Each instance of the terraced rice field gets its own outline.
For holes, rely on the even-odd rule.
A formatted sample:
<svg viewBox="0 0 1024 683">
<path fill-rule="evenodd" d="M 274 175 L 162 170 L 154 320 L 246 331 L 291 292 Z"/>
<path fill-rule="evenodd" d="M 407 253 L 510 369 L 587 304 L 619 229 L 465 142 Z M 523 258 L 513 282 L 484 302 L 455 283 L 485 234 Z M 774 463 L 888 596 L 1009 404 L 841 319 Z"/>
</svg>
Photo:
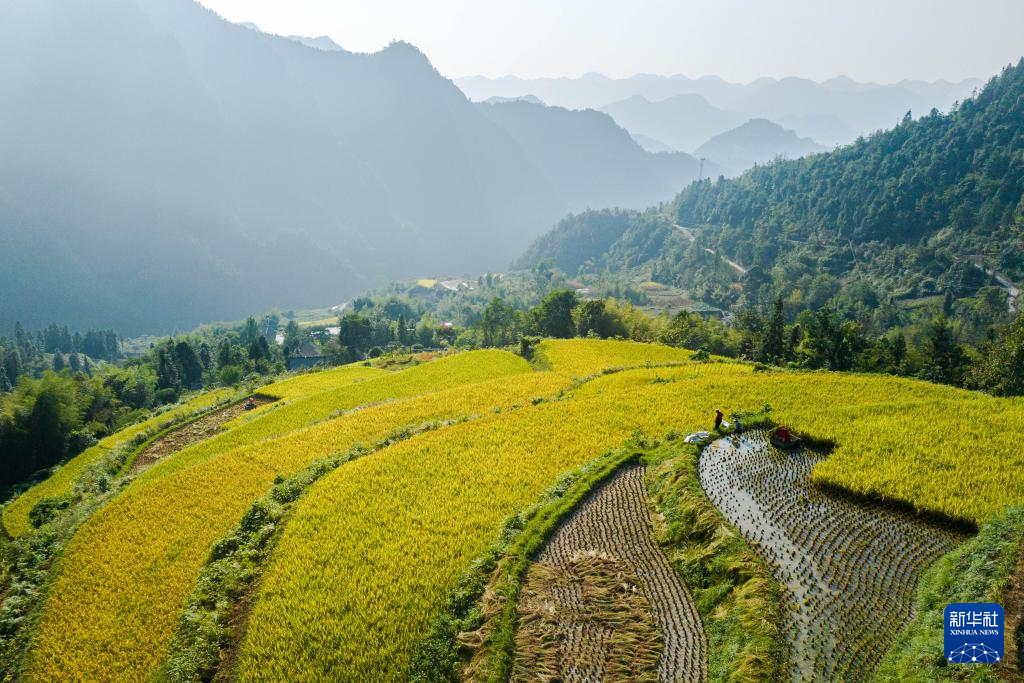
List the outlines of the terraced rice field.
<svg viewBox="0 0 1024 683">
<path fill-rule="evenodd" d="M 321 457 L 380 440 L 404 427 L 471 416 L 471 420 L 416 436 L 347 463 L 320 479 L 294 503 L 255 590 L 236 669 L 223 673 L 239 681 L 406 680 L 419 643 L 471 562 L 492 545 L 505 519 L 531 505 L 568 469 L 577 468 L 639 433 L 654 436 L 708 426 L 714 410 L 750 410 L 771 403 L 773 418 L 837 445 L 823 462 L 806 454 L 783 460 L 756 448 L 733 457 L 739 469 L 709 481 L 708 488 L 750 486 L 739 516 L 757 509 L 775 520 L 771 525 L 740 517 L 737 524 L 791 583 L 791 604 L 806 603 L 789 624 L 800 677 L 816 667 L 832 678 L 854 678 L 869 670 L 907 614 L 917 572 L 958 538 L 924 533 L 916 520 L 823 497 L 808 485 L 808 478 L 979 523 L 1024 499 L 1024 402 L 998 399 L 918 381 L 834 373 L 755 372 L 746 363 L 688 363 L 689 351 L 628 342 L 568 340 L 542 342 L 537 349 L 552 370 L 537 372 L 523 359 L 501 351 L 460 353 L 397 372 L 355 366 L 295 377 L 262 390 L 283 399 L 223 424 L 224 431 L 162 457 L 87 519 L 65 549 L 29 655 L 27 681 L 145 680 L 165 659 L 182 610 L 212 549 L 279 477 L 295 473 Z M 582 507 L 571 522 L 586 530 L 564 542 L 590 548 L 553 563 L 525 593 L 542 602 L 546 585 L 583 586 L 592 600 L 574 603 L 573 619 L 620 608 L 632 627 L 614 632 L 622 639 L 579 638 L 570 658 L 589 671 L 604 646 L 605 674 L 664 680 L 701 680 L 706 644 L 693 630 L 695 612 L 641 541 L 651 543 L 646 510 L 630 487 L 638 469 L 625 471 L 604 513 L 627 517 L 592 522 Z M 960 439 L 978 443 L 976 459 L 964 459 Z M 537 670 L 563 672 L 556 653 Z M 614 545 L 632 537 L 636 556 Z M 873 562 L 883 569 L 878 577 L 863 568 Z M 641 367 L 603 375 L 603 369 Z"/>
<path fill-rule="evenodd" d="M 160 429 L 162 425 L 167 425 L 227 400 L 235 393 L 233 389 L 218 389 L 195 396 L 188 401 L 117 432 L 76 456 L 60 467 L 53 475 L 26 491 L 3 509 L 3 526 L 12 537 L 17 537 L 31 530 L 32 526 L 29 520 L 29 513 L 36 504 L 45 498 L 63 496 L 71 493 L 78 479 L 88 466 L 101 460 L 109 452 L 125 445 L 140 434 Z"/>
<path fill-rule="evenodd" d="M 251 399 L 239 401 L 223 408 L 215 410 L 172 430 L 153 441 L 139 452 L 130 466 L 132 472 L 137 473 L 151 466 L 162 459 L 179 451 L 213 436 L 220 432 L 225 425 L 259 406 L 273 403 L 277 399 L 264 395 L 255 395 Z"/>
<path fill-rule="evenodd" d="M 31 661 L 29 680 L 145 680 L 166 654 L 179 613 L 214 542 L 228 532 L 255 499 L 267 491 L 276 476 L 292 474 L 316 458 L 379 439 L 401 426 L 460 416 L 497 407 L 506 408 L 527 396 L 551 394 L 566 382 L 552 373 L 516 372 L 529 366 L 512 355 L 508 364 L 499 352 L 484 352 L 476 375 L 481 381 L 498 374 L 495 380 L 472 382 L 473 354 L 466 355 L 447 377 L 457 386 L 441 392 L 444 382 L 436 378 L 437 369 L 424 366 L 394 374 L 396 393 L 421 386 L 419 378 L 399 377 L 405 373 L 426 373 L 432 390 L 424 396 L 376 404 L 279 437 L 220 451 L 215 437 L 160 462 L 141 474 L 125 491 L 88 520 L 70 544 L 41 621 Z M 352 385 L 353 395 L 364 398 L 363 383 Z M 250 423 L 255 425 L 285 409 L 281 407 Z M 370 396 L 380 395 L 387 387 L 375 387 Z"/>
<path fill-rule="evenodd" d="M 641 590 L 639 580 L 626 564 L 603 553 L 579 552 L 563 564 L 535 563 L 525 577 L 517 606 L 516 658 L 510 680 L 516 683 L 539 681 L 564 681 L 574 683 L 593 681 L 653 683 L 658 682 L 658 664 L 664 650 L 664 635 L 651 615 L 651 606 Z M 471 676 L 464 676 L 464 680 L 476 680 Z"/>
<path fill-rule="evenodd" d="M 653 539 L 642 465 L 627 465 L 586 499 L 557 529 L 529 571 L 520 607 L 520 627 L 517 636 L 515 680 L 563 680 L 569 682 L 655 680 L 662 683 L 706 680 L 706 641 L 699 617 L 688 590 Z M 652 644 L 631 636 L 637 623 L 654 622 L 646 631 L 654 634 L 660 655 L 652 658 L 642 649 Z M 617 609 L 610 608 L 606 596 L 596 589 L 603 581 L 621 585 L 617 597 L 623 604 Z"/>
<path fill-rule="evenodd" d="M 584 377 L 606 369 L 655 364 L 681 362 L 689 360 L 694 352 L 688 350 L 654 344 L 612 340 L 549 340 L 541 343 L 537 351 L 541 358 L 550 365 L 554 371 L 577 377 Z"/>
<path fill-rule="evenodd" d="M 699 466 L 700 481 L 712 502 L 737 528 L 770 565 L 786 593 L 788 621 L 786 631 L 794 681 L 865 680 L 878 663 L 895 637 L 910 618 L 915 588 L 924 568 L 964 539 L 959 533 L 922 522 L 916 517 L 875 506 L 858 504 L 822 493 L 810 485 L 810 472 L 820 458 L 806 450 L 782 451 L 771 446 L 764 430 L 718 440 L 703 450 Z"/>
</svg>

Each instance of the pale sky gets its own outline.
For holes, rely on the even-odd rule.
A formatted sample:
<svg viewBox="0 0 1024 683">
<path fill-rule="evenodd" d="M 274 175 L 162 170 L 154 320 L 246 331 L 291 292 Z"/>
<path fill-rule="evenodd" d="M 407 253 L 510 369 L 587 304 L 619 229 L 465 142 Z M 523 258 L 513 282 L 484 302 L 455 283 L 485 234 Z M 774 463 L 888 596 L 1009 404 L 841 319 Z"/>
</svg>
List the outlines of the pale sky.
<svg viewBox="0 0 1024 683">
<path fill-rule="evenodd" d="M 716 75 L 743 83 L 762 76 L 797 76 L 820 80 L 842 74 L 861 81 L 894 82 L 905 78 L 958 80 L 969 77 L 987 78 L 1024 53 L 1024 0 L 521 0 L 513 1 L 475 0 L 201 0 L 230 21 L 251 21 L 270 33 L 329 36 L 348 50 L 373 53 L 394 39 L 408 41 L 422 50 L 441 73 L 452 78 L 469 75 L 577 76 L 593 70 L 616 78 L 638 73 Z"/>
</svg>

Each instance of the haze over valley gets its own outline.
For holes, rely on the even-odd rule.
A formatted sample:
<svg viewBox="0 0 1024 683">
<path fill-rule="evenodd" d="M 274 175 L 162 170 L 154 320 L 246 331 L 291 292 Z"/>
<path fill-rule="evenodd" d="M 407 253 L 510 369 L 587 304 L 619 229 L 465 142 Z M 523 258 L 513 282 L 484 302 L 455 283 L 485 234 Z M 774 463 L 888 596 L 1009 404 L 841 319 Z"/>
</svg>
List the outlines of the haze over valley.
<svg viewBox="0 0 1024 683">
<path fill-rule="evenodd" d="M 127 334 L 185 328 L 206 320 L 238 318 L 251 309 L 337 304 L 367 289 L 410 274 L 479 272 L 504 268 L 534 239 L 570 212 L 606 207 L 639 209 L 667 201 L 697 176 L 737 175 L 752 164 L 819 151 L 899 120 L 909 108 L 918 114 L 965 97 L 980 81 L 862 85 L 841 77 L 820 84 L 800 79 L 763 79 L 740 86 L 716 78 L 642 77 L 614 80 L 591 74 L 579 79 L 446 79 L 416 47 L 399 41 L 374 54 L 352 54 L 328 38 L 284 38 L 262 32 L 253 24 L 236 25 L 187 0 L 104 0 L 85 6 L 59 0 L 11 0 L 0 7 L 0 159 L 0 226 L 10 266 L 0 273 L 0 287 L 32 289 L 36 298 L 3 297 L 0 323 L 42 325 L 56 318 L 80 326 L 112 325 Z M 773 125 L 748 122 L 754 116 L 770 119 Z"/>
</svg>

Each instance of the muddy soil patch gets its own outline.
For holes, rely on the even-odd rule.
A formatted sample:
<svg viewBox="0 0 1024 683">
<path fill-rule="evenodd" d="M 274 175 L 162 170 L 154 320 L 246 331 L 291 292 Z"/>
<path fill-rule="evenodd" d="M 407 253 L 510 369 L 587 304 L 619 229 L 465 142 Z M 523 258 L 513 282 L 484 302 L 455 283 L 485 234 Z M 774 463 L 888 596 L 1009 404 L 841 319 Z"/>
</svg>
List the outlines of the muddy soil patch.
<svg viewBox="0 0 1024 683">
<path fill-rule="evenodd" d="M 560 524 L 530 570 L 519 607 L 520 627 L 516 640 L 514 680 L 611 681 L 617 680 L 698 681 L 706 680 L 706 639 L 691 596 L 654 539 L 641 464 L 626 466 L 593 493 Z"/>
<path fill-rule="evenodd" d="M 822 457 L 802 448 L 784 452 L 770 445 L 765 430 L 715 441 L 702 452 L 699 465 L 699 481 L 713 503 L 769 564 L 784 590 L 786 606 L 785 631 L 794 681 L 865 680 L 875 668 L 895 637 L 911 618 L 915 591 L 921 574 L 930 564 L 965 539 L 958 531 L 929 524 L 908 513 L 834 497 L 811 486 L 809 475 L 814 464 Z"/>
<path fill-rule="evenodd" d="M 207 439 L 220 432 L 223 425 L 253 409 L 266 404 L 276 402 L 275 398 L 260 394 L 254 394 L 251 398 L 240 401 L 211 412 L 172 430 L 157 438 L 142 450 L 132 463 L 131 473 L 138 473 L 164 458 L 185 448 Z"/>
</svg>

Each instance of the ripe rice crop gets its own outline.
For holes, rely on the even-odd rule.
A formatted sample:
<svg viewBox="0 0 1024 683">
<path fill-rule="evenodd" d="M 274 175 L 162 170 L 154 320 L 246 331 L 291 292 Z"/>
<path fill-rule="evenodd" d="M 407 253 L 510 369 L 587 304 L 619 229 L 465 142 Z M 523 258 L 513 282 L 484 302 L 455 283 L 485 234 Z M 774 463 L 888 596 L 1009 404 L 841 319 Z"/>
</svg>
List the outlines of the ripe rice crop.
<svg viewBox="0 0 1024 683">
<path fill-rule="evenodd" d="M 368 379 L 363 366 L 349 365 L 334 371 L 309 375 L 310 381 L 302 385 L 309 394 L 295 395 L 296 384 L 290 388 L 294 398 L 264 408 L 253 416 L 242 416 L 226 426 L 228 430 L 191 448 L 186 449 L 140 476 L 140 480 L 163 476 L 172 469 L 184 468 L 217 454 L 279 436 L 354 409 L 398 398 L 425 394 L 460 385 L 531 372 L 529 364 L 520 357 L 504 351 L 487 350 L 456 354 L 393 373 L 378 371 Z M 323 380 L 318 385 L 314 378 Z"/>
<path fill-rule="evenodd" d="M 775 418 L 858 449 L 863 445 L 857 420 L 824 422 L 827 414 L 901 412 L 908 423 L 890 422 L 890 433 L 916 429 L 915 413 L 940 398 L 968 408 L 997 400 L 922 382 L 865 375 L 770 372 L 714 375 L 675 382 L 654 382 L 667 368 L 622 372 L 597 378 L 576 392 L 594 392 L 457 427 L 406 442 L 334 472 L 314 487 L 297 509 L 268 568 L 252 617 L 241 661 L 241 680 L 352 678 L 402 679 L 416 643 L 467 561 L 482 552 L 506 516 L 529 502 L 560 472 L 620 443 L 636 430 L 652 434 L 710 424 L 715 406 L 727 411 L 772 404 Z M 975 472 L 974 464 L 963 463 L 954 450 L 943 448 L 937 467 L 947 467 L 946 477 L 927 476 L 934 495 L 913 500 L 924 509 L 940 509 L 947 500 L 960 498 L 958 468 Z M 992 469 L 1005 473 L 1003 462 L 1024 465 L 1009 441 L 993 454 Z M 893 456 L 880 442 L 868 442 L 868 457 L 880 462 Z M 1003 488 L 1005 501 L 1024 500 L 1024 494 Z M 903 483 L 922 487 L 926 482 L 911 480 Z"/>
<path fill-rule="evenodd" d="M 1017 399 L 998 399 L 979 396 L 973 400 L 917 402 L 909 405 L 868 409 L 851 407 L 829 413 L 813 412 L 805 415 L 800 426 L 837 442 L 837 449 L 814 467 L 813 481 L 885 500 L 908 502 L 919 511 L 980 524 L 1011 506 L 1024 502 L 1024 450 L 1024 401 Z"/>
<path fill-rule="evenodd" d="M 785 453 L 769 445 L 764 430 L 716 441 L 705 449 L 699 460 L 700 483 L 713 503 L 741 532 L 770 565 L 782 586 L 788 603 L 785 635 L 789 643 L 793 680 L 864 680 L 877 665 L 890 643 L 910 617 L 914 591 L 921 573 L 928 565 L 964 539 L 960 534 L 921 522 L 909 515 L 873 506 L 858 505 L 823 493 L 811 487 L 808 475 L 819 457 L 800 449 Z"/>
<path fill-rule="evenodd" d="M 361 364 L 352 364 L 335 368 L 302 374 L 269 384 L 259 389 L 259 393 L 265 394 L 280 399 L 296 399 L 322 392 L 346 387 L 358 381 L 384 376 L 386 371 Z"/>
<path fill-rule="evenodd" d="M 565 384 L 565 379 L 552 373 L 526 373 L 373 406 L 270 440 L 195 460 L 187 466 L 171 466 L 179 455 L 155 465 L 85 523 L 68 546 L 62 568 L 44 612 L 31 658 L 30 679 L 43 681 L 60 680 L 144 679 L 165 657 L 180 611 L 214 542 L 224 536 L 254 500 L 267 491 L 276 476 L 292 474 L 317 458 L 382 438 L 398 427 L 509 407 L 530 397 L 554 394 Z"/>
<path fill-rule="evenodd" d="M 637 422 L 620 408 L 581 400 L 546 403 L 504 415 L 497 415 L 409 440 L 339 469 L 313 487 L 295 511 L 264 574 L 259 594 L 250 618 L 238 673 L 241 681 L 403 680 L 418 640 L 467 562 L 482 552 L 505 517 L 534 500 L 564 470 L 578 466 L 629 438 Z M 670 410 L 650 412 L 652 422 L 668 422 Z"/>
<path fill-rule="evenodd" d="M 187 402 L 123 429 L 105 438 L 60 466 L 50 477 L 24 492 L 3 509 L 3 522 L 5 530 L 13 537 L 17 537 L 31 530 L 32 526 L 29 520 L 29 513 L 36 504 L 45 498 L 65 496 L 73 491 L 76 481 L 87 466 L 100 460 L 105 454 L 126 444 L 138 435 L 178 420 L 228 399 L 234 392 L 229 389 L 219 389 L 197 395 Z"/>
<path fill-rule="evenodd" d="M 692 351 L 667 346 L 626 341 L 587 339 L 572 339 L 568 340 L 546 340 L 540 343 L 536 352 L 554 371 L 577 377 L 584 377 L 608 368 L 686 361 L 693 355 Z"/>
<path fill-rule="evenodd" d="M 25 492 L 3 510 L 3 524 L 9 534 L 16 537 L 32 529 L 28 517 L 29 511 L 43 498 L 67 495 L 86 466 L 101 459 L 106 453 L 127 443 L 137 435 L 157 428 L 214 405 L 229 398 L 235 391 L 224 388 L 200 394 L 186 403 L 130 426 L 106 438 L 61 466 L 51 477 Z M 384 375 L 384 370 L 354 364 L 335 369 L 301 375 L 270 384 L 260 389 L 260 393 L 280 399 L 295 400 L 326 391 L 336 390 L 358 381 Z M 266 406 L 246 414 L 226 425 L 227 429 L 251 421 L 267 410 Z"/>
<path fill-rule="evenodd" d="M 1017 444 L 1024 443 L 1024 400 L 996 398 L 920 381 L 880 376 L 827 373 L 763 372 L 728 376 L 727 364 L 719 376 L 665 382 L 688 375 L 689 367 L 634 370 L 599 377 L 573 391 L 580 397 L 607 395 L 607 400 L 631 401 L 639 412 L 667 401 L 677 406 L 681 427 L 709 426 L 714 408 L 728 412 L 771 404 L 773 419 L 837 446 L 830 456 L 816 465 L 812 476 L 817 483 L 840 487 L 863 495 L 907 503 L 922 513 L 933 513 L 977 524 L 1024 500 L 1024 477 L 1016 475 L 1024 468 L 1024 456 Z M 966 458 L 965 448 L 974 452 Z"/>
<path fill-rule="evenodd" d="M 523 359 L 498 351 L 459 354 L 395 373 L 358 375 L 346 386 L 319 384 L 315 374 L 296 378 L 285 401 L 235 422 L 232 429 L 155 464 L 84 524 L 68 548 L 42 620 L 30 664 L 30 678 L 37 680 L 143 679 L 164 659 L 182 607 L 211 548 L 279 474 L 294 472 L 316 458 L 380 438 L 404 426 L 476 413 L 480 419 L 410 439 L 338 468 L 300 499 L 263 576 L 239 660 L 240 680 L 404 679 L 417 643 L 468 563 L 493 541 L 502 521 L 550 487 L 557 475 L 623 443 L 633 434 L 709 428 L 716 407 L 728 413 L 772 404 L 772 419 L 837 445 L 835 451 L 813 469 L 816 479 L 861 493 L 903 501 L 923 510 L 978 521 L 1024 499 L 1024 453 L 1024 401 L 998 399 L 918 381 L 878 376 L 825 373 L 755 372 L 745 363 L 684 363 L 690 353 L 651 345 L 575 340 L 541 343 L 540 348 L 555 372 L 534 373 Z M 604 368 L 646 364 L 681 363 L 678 367 L 640 368 L 598 376 L 566 392 L 560 400 L 534 403 L 531 399 L 556 395 L 575 377 L 597 375 Z M 494 415 L 492 408 L 524 407 Z"/>
</svg>

